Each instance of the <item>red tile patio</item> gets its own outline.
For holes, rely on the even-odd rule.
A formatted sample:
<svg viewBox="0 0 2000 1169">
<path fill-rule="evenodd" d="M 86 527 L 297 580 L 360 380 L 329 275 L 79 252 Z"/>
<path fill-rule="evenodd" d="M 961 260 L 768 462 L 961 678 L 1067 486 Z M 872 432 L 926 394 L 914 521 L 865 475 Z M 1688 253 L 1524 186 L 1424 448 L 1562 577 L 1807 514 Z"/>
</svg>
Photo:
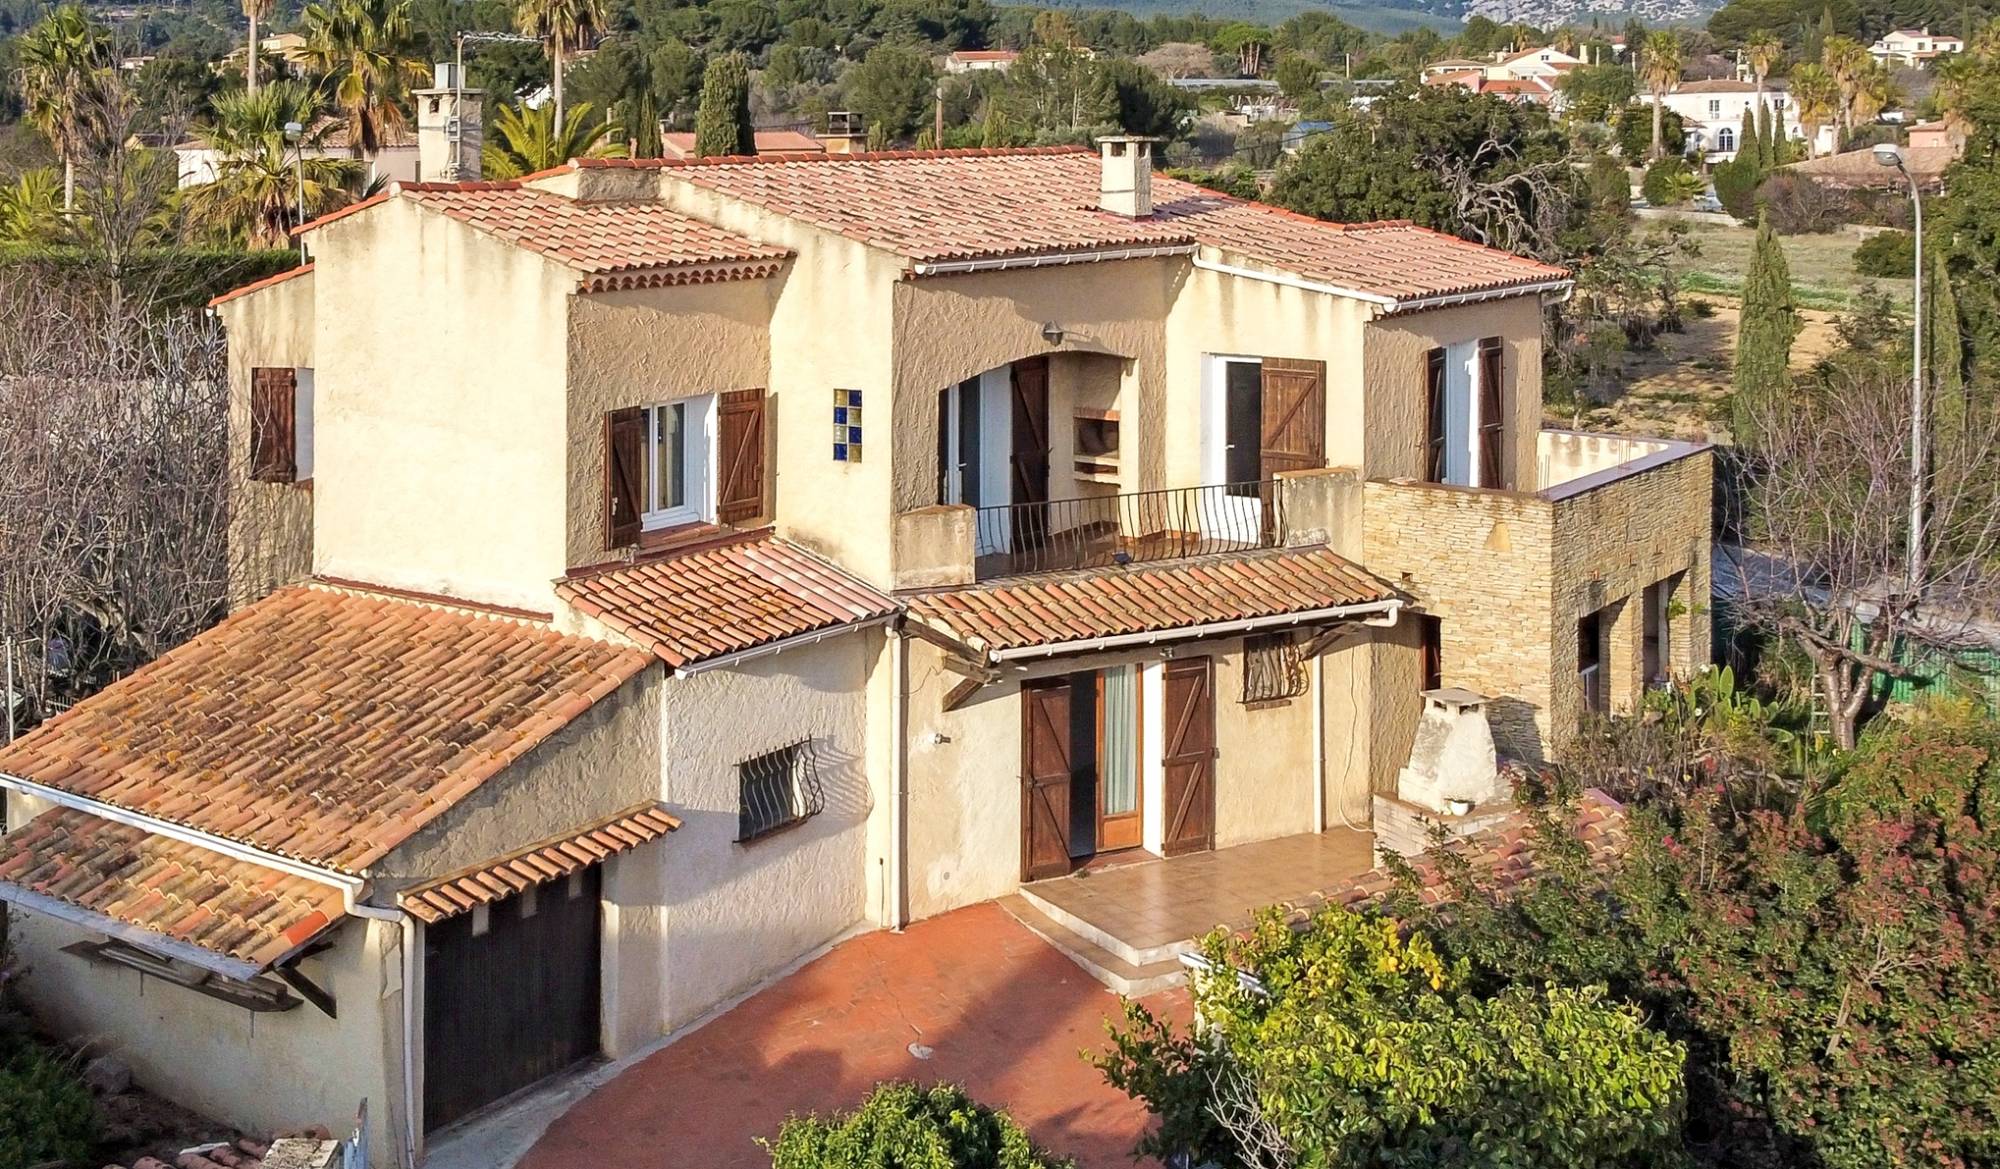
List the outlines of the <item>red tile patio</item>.
<svg viewBox="0 0 2000 1169">
<path fill-rule="evenodd" d="M 1105 1045 L 1104 1020 L 1118 1015 L 1119 999 L 993 904 L 982 904 L 914 925 L 902 936 L 879 931 L 851 940 L 608 1082 L 554 1123 L 520 1163 L 520 1169 L 765 1169 L 770 1160 L 754 1138 L 772 1136 L 788 1113 L 850 1108 L 883 1079 L 962 1082 L 974 1097 L 1012 1112 L 1042 1146 L 1076 1158 L 1081 1169 L 1121 1169 L 1134 1163 L 1129 1150 L 1148 1121 L 1142 1108 L 1103 1082 L 1081 1053 Z M 1185 991 L 1171 990 L 1145 1000 L 1183 1022 L 1189 1012 Z"/>
</svg>

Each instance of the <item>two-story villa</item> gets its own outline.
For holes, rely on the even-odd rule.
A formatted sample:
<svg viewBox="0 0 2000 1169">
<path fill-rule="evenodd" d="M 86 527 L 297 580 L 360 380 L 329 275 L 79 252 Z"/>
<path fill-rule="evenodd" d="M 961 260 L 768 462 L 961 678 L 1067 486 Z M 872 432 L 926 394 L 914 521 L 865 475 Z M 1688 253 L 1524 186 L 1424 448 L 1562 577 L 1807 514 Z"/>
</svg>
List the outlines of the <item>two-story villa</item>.
<svg viewBox="0 0 2000 1169">
<path fill-rule="evenodd" d="M 581 1058 L 642 1048 L 852 929 L 890 927 L 1057 879 L 1085 865 L 1359 829 L 1409 756 L 1423 690 L 1448 685 L 1486 694 L 1502 752 L 1530 760 L 1560 755 L 1589 711 L 1629 709 L 1647 683 L 1706 661 L 1710 467 L 1704 447 L 1541 430 L 1543 306 L 1571 291 L 1566 272 L 1405 224 L 1326 224 L 1152 175 L 1148 142 L 1113 138 L 1090 150 L 1047 149 L 574 163 L 518 182 L 403 185 L 307 227 L 314 264 L 220 299 L 235 391 L 237 610 L 222 624 L 0 751 L 13 832 L 0 843 L 0 897 L 13 903 L 30 998 L 60 1025 L 113 1041 L 146 1083 L 248 1127 L 343 1117 L 366 1099 L 383 1163 L 414 1164 L 426 1134 Z"/>
</svg>

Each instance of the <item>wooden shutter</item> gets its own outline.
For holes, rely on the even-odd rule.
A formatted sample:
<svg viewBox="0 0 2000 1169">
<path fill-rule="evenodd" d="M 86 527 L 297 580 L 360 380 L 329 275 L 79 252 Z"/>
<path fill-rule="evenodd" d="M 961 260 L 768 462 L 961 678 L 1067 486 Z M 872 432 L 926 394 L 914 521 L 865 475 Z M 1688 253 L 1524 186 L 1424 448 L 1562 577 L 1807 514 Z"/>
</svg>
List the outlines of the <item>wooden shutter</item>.
<svg viewBox="0 0 2000 1169">
<path fill-rule="evenodd" d="M 1214 847 L 1215 749 L 1214 705 L 1211 661 L 1206 657 L 1171 661 L 1164 667 L 1164 740 L 1163 761 L 1165 825 L 1163 853 L 1170 856 Z"/>
<path fill-rule="evenodd" d="M 717 520 L 734 523 L 769 515 L 766 496 L 766 452 L 767 448 L 766 397 L 760 388 L 721 393 L 718 400 L 718 448 L 720 464 L 717 500 Z"/>
<path fill-rule="evenodd" d="M 1425 436 L 1423 450 L 1423 480 L 1440 484 L 1445 481 L 1446 449 L 1446 357 L 1444 348 L 1434 348 L 1425 353 L 1424 384 Z"/>
<path fill-rule="evenodd" d="M 1051 440 L 1049 362 L 1045 356 L 1014 362 L 1011 369 L 1012 423 L 1010 461 L 1012 499 L 1000 502 L 1012 503 L 1011 550 L 1019 552 L 1045 547 L 1048 541 L 1050 514 L 1047 504 L 1050 497 Z"/>
<path fill-rule="evenodd" d="M 1507 423 L 1505 410 L 1503 342 L 1498 336 L 1481 339 L 1478 348 L 1478 367 L 1480 380 L 1479 429 L 1480 468 L 1478 485 L 1485 488 L 1506 489 L 1510 486 L 1505 476 Z"/>
<path fill-rule="evenodd" d="M 1070 684 L 1068 678 L 1055 678 L 1022 686 L 1023 730 L 1022 880 L 1029 881 L 1064 875 L 1070 871 L 1070 794 L 1072 785 Z"/>
<path fill-rule="evenodd" d="M 639 406 L 611 411 L 606 415 L 604 463 L 605 472 L 606 538 L 608 547 L 616 548 L 635 543 L 640 535 L 644 498 L 647 411 Z"/>
<path fill-rule="evenodd" d="M 250 477 L 259 481 L 288 483 L 295 481 L 297 472 L 296 428 L 296 369 L 260 367 L 251 371 Z"/>
<path fill-rule="evenodd" d="M 1260 477 L 1267 480 L 1282 472 L 1325 467 L 1325 362 L 1264 358 L 1261 365 L 1261 406 Z"/>
</svg>

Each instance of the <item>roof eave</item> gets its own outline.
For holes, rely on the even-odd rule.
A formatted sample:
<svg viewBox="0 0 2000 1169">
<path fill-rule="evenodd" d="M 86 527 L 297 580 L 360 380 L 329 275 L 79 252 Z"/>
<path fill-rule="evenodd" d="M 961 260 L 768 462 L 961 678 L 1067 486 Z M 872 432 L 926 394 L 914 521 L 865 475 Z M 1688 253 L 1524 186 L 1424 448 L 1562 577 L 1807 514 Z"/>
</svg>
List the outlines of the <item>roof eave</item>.
<svg viewBox="0 0 2000 1169">
<path fill-rule="evenodd" d="M 1061 266 L 1075 264 L 1192 255 L 1197 252 L 1199 245 L 1191 240 L 1153 245 L 1129 246 L 954 260 L 914 261 L 907 275 L 911 278 L 1013 269 Z"/>
<path fill-rule="evenodd" d="M 1369 601 L 1190 625 L 1169 626 L 1150 630 L 995 649 L 976 639 L 969 639 L 939 622 L 912 615 L 932 632 L 983 655 L 989 663 L 996 665 L 1082 653 L 1197 640 L 1204 638 L 1345 619 L 1389 616 L 1392 622 L 1406 602 L 1400 597 L 1385 597 Z"/>
<path fill-rule="evenodd" d="M 277 963 L 261 964 L 223 954 L 151 931 L 16 884 L 0 882 L 0 900 L 142 949 L 238 981 L 249 981 Z"/>
</svg>

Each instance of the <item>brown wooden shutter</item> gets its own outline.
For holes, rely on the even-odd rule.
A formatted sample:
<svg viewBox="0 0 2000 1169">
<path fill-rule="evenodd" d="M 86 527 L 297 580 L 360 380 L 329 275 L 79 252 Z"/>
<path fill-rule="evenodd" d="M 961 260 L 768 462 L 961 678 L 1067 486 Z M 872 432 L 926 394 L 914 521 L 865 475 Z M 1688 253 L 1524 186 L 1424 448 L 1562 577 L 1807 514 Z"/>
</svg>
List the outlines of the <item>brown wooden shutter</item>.
<svg viewBox="0 0 2000 1169">
<path fill-rule="evenodd" d="M 605 417 L 605 493 L 607 546 L 614 548 L 635 543 L 640 535 L 644 498 L 644 464 L 646 448 L 646 411 L 640 406 L 610 411 Z"/>
<path fill-rule="evenodd" d="M 1424 360 L 1424 386 L 1425 436 L 1423 450 L 1423 480 L 1440 484 L 1445 479 L 1446 451 L 1446 357 L 1444 348 L 1435 348 L 1426 352 Z"/>
<path fill-rule="evenodd" d="M 1023 730 L 1022 881 L 1065 875 L 1071 868 L 1069 848 L 1072 771 L 1070 744 L 1071 720 L 1071 687 L 1066 677 L 1024 684 L 1022 690 Z"/>
<path fill-rule="evenodd" d="M 767 461 L 766 395 L 759 389 L 723 392 L 718 399 L 718 447 L 720 468 L 717 498 L 717 520 L 734 523 L 770 515 L 766 497 Z"/>
<path fill-rule="evenodd" d="M 1510 485 L 1505 476 L 1507 420 L 1505 411 L 1503 341 L 1498 336 L 1481 339 L 1478 348 L 1478 365 L 1480 381 L 1479 419 L 1480 487 L 1506 490 Z"/>
<path fill-rule="evenodd" d="M 257 367 L 251 373 L 250 477 L 259 481 L 288 483 L 295 481 L 297 473 L 296 428 L 296 370 L 291 368 Z"/>
<path fill-rule="evenodd" d="M 1264 358 L 1261 367 L 1261 427 L 1260 476 L 1267 480 L 1282 472 L 1325 467 L 1325 362 Z"/>
<path fill-rule="evenodd" d="M 1165 817 L 1163 851 L 1167 856 L 1214 848 L 1216 747 L 1213 680 L 1211 658 L 1177 659 L 1166 664 L 1163 673 L 1164 742 L 1162 760 Z"/>
</svg>

